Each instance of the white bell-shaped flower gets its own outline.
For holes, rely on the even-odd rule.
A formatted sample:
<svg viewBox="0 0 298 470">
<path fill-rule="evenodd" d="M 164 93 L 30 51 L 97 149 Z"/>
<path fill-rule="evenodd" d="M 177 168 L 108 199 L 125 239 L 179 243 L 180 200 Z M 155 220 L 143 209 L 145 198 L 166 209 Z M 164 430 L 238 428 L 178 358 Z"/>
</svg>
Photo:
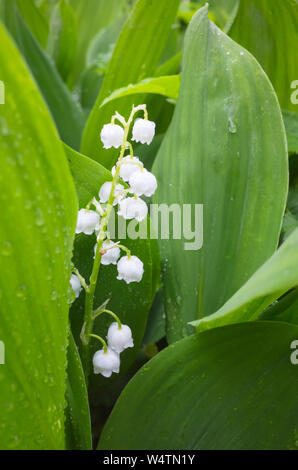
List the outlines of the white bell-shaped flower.
<svg viewBox="0 0 298 470">
<path fill-rule="evenodd" d="M 143 165 L 139 158 L 135 156 L 133 157 L 129 156 L 125 156 L 121 162 L 119 174 L 123 181 L 128 182 L 131 175 L 136 172 L 140 172 Z"/>
<path fill-rule="evenodd" d="M 113 349 L 115 352 L 120 353 L 125 349 L 130 348 L 134 346 L 131 330 L 129 326 L 122 324 L 120 329 L 117 322 L 115 322 L 110 325 L 107 336 L 108 344 L 109 348 Z"/>
<path fill-rule="evenodd" d="M 82 287 L 79 279 L 77 275 L 73 274 L 72 275 L 70 279 L 70 283 L 73 291 L 74 291 L 76 299 L 77 298 L 78 298 L 82 289 Z"/>
<path fill-rule="evenodd" d="M 120 248 L 112 241 L 105 240 L 102 245 L 101 250 L 102 251 L 108 250 L 106 252 L 106 253 L 101 256 L 101 264 L 105 265 L 116 264 L 120 256 Z M 97 243 L 94 248 L 94 256 L 96 253 L 97 247 Z M 114 244 L 116 246 L 112 248 L 111 248 Z"/>
<path fill-rule="evenodd" d="M 108 348 L 106 354 L 103 349 L 98 351 L 94 354 L 93 359 L 94 374 L 100 374 L 106 377 L 110 377 L 113 372 L 118 374 L 120 366 L 120 359 L 119 354 L 112 350 L 113 349 Z"/>
<path fill-rule="evenodd" d="M 109 181 L 104 183 L 101 187 L 99 191 L 99 198 L 101 203 L 105 203 L 108 202 L 111 192 L 112 187 L 112 183 L 113 182 Z M 113 205 L 114 205 L 118 204 L 121 199 L 123 199 L 124 195 L 119 194 L 124 190 L 124 186 L 121 184 L 117 184 L 114 191 L 115 201 L 114 199 Z"/>
<path fill-rule="evenodd" d="M 118 215 L 119 215 L 126 219 L 132 219 L 134 218 L 139 222 L 146 218 L 148 212 L 148 208 L 146 204 L 142 199 L 135 197 L 129 197 L 125 199 L 124 199 L 120 202 L 119 207 Z"/>
<path fill-rule="evenodd" d="M 117 280 L 124 280 L 128 284 L 132 282 L 140 282 L 144 273 L 144 269 L 142 261 L 136 256 L 124 256 L 118 261 L 117 266 L 118 273 Z"/>
<path fill-rule="evenodd" d="M 78 211 L 77 225 L 76 228 L 76 233 L 80 233 L 82 232 L 87 235 L 91 235 L 94 231 L 99 222 L 99 216 L 95 211 L 84 209 L 82 209 Z"/>
<path fill-rule="evenodd" d="M 149 145 L 152 141 L 155 134 L 155 122 L 144 119 L 137 119 L 134 124 L 132 131 L 132 140 L 138 142 Z"/>
<path fill-rule="evenodd" d="M 124 129 L 120 126 L 116 124 L 111 124 L 111 123 L 103 126 L 100 136 L 104 146 L 104 148 L 108 149 L 112 147 L 117 148 L 118 148 L 122 145 L 124 137 Z"/>
<path fill-rule="evenodd" d="M 129 184 L 131 188 L 131 192 L 132 192 L 137 196 L 145 195 L 145 196 L 149 197 L 153 195 L 157 188 L 157 181 L 153 173 L 150 172 L 145 169 L 141 170 L 143 171 L 133 173 L 129 179 Z"/>
</svg>

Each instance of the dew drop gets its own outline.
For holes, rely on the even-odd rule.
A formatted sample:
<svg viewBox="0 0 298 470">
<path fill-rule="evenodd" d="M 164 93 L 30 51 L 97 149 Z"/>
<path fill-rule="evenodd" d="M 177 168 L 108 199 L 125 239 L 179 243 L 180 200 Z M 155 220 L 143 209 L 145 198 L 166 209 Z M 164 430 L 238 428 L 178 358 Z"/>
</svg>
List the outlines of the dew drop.
<svg viewBox="0 0 298 470">
<path fill-rule="evenodd" d="M 1 254 L 4 256 L 9 256 L 11 255 L 13 251 L 13 247 L 10 241 L 5 241 L 2 246 L 1 250 Z"/>
<path fill-rule="evenodd" d="M 27 289 L 26 285 L 22 285 L 18 287 L 16 291 L 16 297 L 17 297 L 24 300 L 26 299 L 26 289 Z"/>
<path fill-rule="evenodd" d="M 35 217 L 36 224 L 37 226 L 41 226 L 45 223 L 44 222 L 43 214 L 40 208 L 37 208 L 36 211 L 36 219 Z"/>
<path fill-rule="evenodd" d="M 230 118 L 229 117 L 228 123 L 229 121 L 228 128 L 229 132 L 232 133 L 236 133 L 237 131 L 237 127 L 234 121 Z"/>
</svg>

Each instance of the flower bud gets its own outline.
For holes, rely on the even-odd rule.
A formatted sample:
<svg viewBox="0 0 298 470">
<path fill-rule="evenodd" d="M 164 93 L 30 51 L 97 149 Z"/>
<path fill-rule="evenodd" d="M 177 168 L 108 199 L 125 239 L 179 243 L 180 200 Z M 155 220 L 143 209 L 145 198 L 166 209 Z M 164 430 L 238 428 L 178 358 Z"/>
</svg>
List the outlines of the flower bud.
<svg viewBox="0 0 298 470">
<path fill-rule="evenodd" d="M 123 181 L 128 182 L 131 175 L 136 172 L 140 172 L 143 165 L 139 158 L 137 157 L 125 156 L 121 162 L 119 174 Z"/>
<path fill-rule="evenodd" d="M 82 209 L 78 211 L 77 225 L 76 228 L 76 233 L 80 233 L 82 232 L 87 235 L 91 235 L 94 232 L 95 228 L 99 222 L 99 216 L 95 211 L 84 209 Z"/>
<path fill-rule="evenodd" d="M 112 187 L 112 183 L 113 182 L 109 181 L 104 183 L 101 187 L 99 191 L 99 195 L 100 201 L 101 203 L 105 203 L 108 202 L 110 195 Z M 114 205 L 118 204 L 120 200 L 124 197 L 123 195 L 119 195 L 120 192 L 124 190 L 124 186 L 121 184 L 117 184 L 114 191 L 115 201 L 114 199 L 113 205 Z"/>
<path fill-rule="evenodd" d="M 139 222 L 146 218 L 148 212 L 148 208 L 146 204 L 142 199 L 133 197 L 129 197 L 125 199 L 124 199 L 120 202 L 119 207 L 118 215 L 119 215 L 126 219 L 132 219 L 134 218 Z"/>
<path fill-rule="evenodd" d="M 111 124 L 111 123 L 103 126 L 100 136 L 104 146 L 104 148 L 108 149 L 112 147 L 117 148 L 118 148 L 122 145 L 124 137 L 124 129 L 120 126 L 116 124 Z"/>
<path fill-rule="evenodd" d="M 141 142 L 142 144 L 146 143 L 148 145 L 151 143 L 155 134 L 155 123 L 152 121 L 147 120 L 143 119 L 137 119 L 134 124 L 132 131 L 132 140 L 137 142 Z"/>
<path fill-rule="evenodd" d="M 131 255 L 129 259 L 128 256 L 124 256 L 118 261 L 117 266 L 118 273 L 117 280 L 124 280 L 128 284 L 132 282 L 140 282 L 142 278 L 144 272 L 143 263 L 139 258 Z"/>
<path fill-rule="evenodd" d="M 133 341 L 131 329 L 126 325 L 122 324 L 120 330 L 117 322 L 114 322 L 110 325 L 107 336 L 108 344 L 109 348 L 113 349 L 115 352 L 120 353 L 125 349 L 130 348 L 134 346 Z"/>
<path fill-rule="evenodd" d="M 70 283 L 73 291 L 74 291 L 76 299 L 77 298 L 78 298 L 82 289 L 82 287 L 79 279 L 77 275 L 73 274 L 72 275 L 70 279 Z"/>
<path fill-rule="evenodd" d="M 133 193 L 137 196 L 144 195 L 148 197 L 152 196 L 156 190 L 157 186 L 157 182 L 154 174 L 145 169 L 143 170 L 132 174 L 129 179 L 129 184 Z"/>
<path fill-rule="evenodd" d="M 114 242 L 112 241 L 105 240 L 102 245 L 101 251 L 103 251 L 108 250 L 101 257 L 101 264 L 106 265 L 112 264 L 116 264 L 119 258 L 120 254 L 120 249 L 116 244 L 114 248 L 109 248 L 109 247 L 114 245 Z M 96 253 L 97 247 L 97 243 L 94 248 L 94 256 Z"/>
<path fill-rule="evenodd" d="M 114 351 L 108 347 L 106 354 L 103 349 L 96 352 L 93 357 L 94 374 L 99 374 L 99 373 L 105 377 L 110 377 L 113 372 L 118 374 L 120 366 L 120 358 L 118 354 Z"/>
</svg>

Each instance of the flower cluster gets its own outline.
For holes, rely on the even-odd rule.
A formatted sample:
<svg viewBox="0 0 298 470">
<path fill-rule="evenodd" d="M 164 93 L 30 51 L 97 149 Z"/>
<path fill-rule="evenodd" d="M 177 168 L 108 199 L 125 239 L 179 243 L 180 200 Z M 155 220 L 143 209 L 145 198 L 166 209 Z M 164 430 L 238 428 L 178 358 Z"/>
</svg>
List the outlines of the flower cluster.
<svg viewBox="0 0 298 470">
<path fill-rule="evenodd" d="M 120 366 L 120 353 L 126 349 L 134 346 L 131 330 L 129 326 L 121 324 L 122 323 L 116 321 L 110 325 L 107 336 L 107 346 L 104 345 L 104 348 L 96 351 L 93 357 L 93 366 L 95 374 L 100 374 L 106 377 L 110 377 L 113 372 L 118 374 Z"/>
<path fill-rule="evenodd" d="M 128 283 L 141 281 L 144 270 L 142 261 L 137 257 L 131 255 L 129 250 L 122 245 L 109 239 L 107 232 L 102 227 L 101 221 L 107 219 L 111 206 L 118 206 L 118 214 L 128 220 L 135 219 L 139 222 L 146 218 L 148 211 L 147 205 L 140 196 L 152 196 L 158 186 L 155 176 L 144 168 L 143 164 L 138 157 L 133 155 L 132 145 L 127 141 L 128 124 L 120 114 L 116 113 L 110 124 L 104 125 L 101 131 L 101 139 L 105 148 L 119 148 L 123 149 L 116 164 L 112 169 L 113 180 L 105 182 L 99 189 L 99 200 L 93 199 L 85 209 L 81 209 L 78 214 L 76 233 L 83 233 L 90 236 L 94 231 L 97 235 L 97 242 L 95 246 L 95 257 L 100 242 L 101 265 L 116 264 L 118 273 L 117 279 L 122 280 Z M 155 131 L 155 123 L 148 120 L 146 106 L 142 105 L 133 109 L 131 117 L 138 111 L 143 110 L 146 118 L 135 120 L 132 130 L 132 140 L 149 145 L 152 141 Z M 120 258 L 121 250 L 126 251 L 126 255 Z M 128 147 L 130 154 L 125 156 L 123 154 Z M 114 123 L 117 118 L 123 126 Z M 124 183 L 128 183 L 128 188 L 124 187 Z M 95 210 L 91 210 L 89 206 L 94 206 Z"/>
<path fill-rule="evenodd" d="M 110 123 L 103 126 L 100 135 L 104 148 L 120 148 L 120 153 L 117 161 L 111 172 L 113 180 L 105 182 L 99 189 L 98 199 L 94 198 L 82 209 L 78 213 L 76 232 L 88 235 L 96 234 L 96 243 L 94 247 L 94 262 L 89 285 L 75 268 L 70 282 L 76 297 L 80 295 L 83 286 L 86 292 L 85 311 L 85 320 L 82 331 L 82 337 L 83 344 L 88 345 L 88 337 L 93 336 L 100 340 L 104 347 L 95 353 L 93 359 L 94 373 L 100 373 L 108 378 L 114 372 L 118 372 L 120 364 L 119 354 L 127 347 L 133 347 L 133 343 L 131 331 L 127 325 L 123 325 L 113 312 L 104 309 L 93 311 L 93 298 L 100 265 L 116 265 L 118 273 L 117 280 L 123 280 L 128 284 L 132 282 L 141 282 L 144 271 L 143 262 L 136 256 L 131 254 L 130 250 L 119 242 L 111 241 L 107 228 L 113 206 L 118 206 L 118 215 L 128 220 L 134 219 L 139 222 L 146 218 L 148 213 L 147 205 L 141 196 L 151 197 L 157 189 L 157 182 L 155 176 L 144 168 L 143 164 L 138 157 L 134 155 L 132 145 L 127 138 L 132 124 L 132 141 L 150 145 L 155 133 L 155 123 L 148 120 L 146 105 L 140 105 L 133 108 L 128 120 L 116 112 Z M 100 337 L 92 334 L 92 325 L 97 314 L 104 312 L 110 313 L 117 321 L 110 326 L 107 337 L 108 344 Z M 144 119 L 135 119 L 135 114 L 141 110 L 144 114 Z M 121 250 L 126 253 L 121 257 Z M 117 119 L 119 124 L 114 123 Z M 125 155 L 126 150 L 130 152 Z"/>
</svg>

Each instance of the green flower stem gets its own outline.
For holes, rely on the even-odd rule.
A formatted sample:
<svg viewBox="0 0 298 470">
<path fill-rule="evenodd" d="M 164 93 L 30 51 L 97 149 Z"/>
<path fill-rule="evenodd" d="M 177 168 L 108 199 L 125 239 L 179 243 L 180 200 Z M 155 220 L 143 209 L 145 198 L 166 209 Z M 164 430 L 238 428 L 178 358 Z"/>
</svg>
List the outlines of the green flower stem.
<svg viewBox="0 0 298 470">
<path fill-rule="evenodd" d="M 81 286 L 85 289 L 86 293 L 89 289 L 89 287 L 88 287 L 86 282 L 84 278 L 75 267 L 73 270 L 73 272 L 79 279 Z"/>
<path fill-rule="evenodd" d="M 103 338 L 99 336 L 94 334 L 90 334 L 89 336 L 97 339 L 101 342 L 103 346 L 104 352 L 106 354 L 108 349 L 107 346 L 107 344 Z"/>
<path fill-rule="evenodd" d="M 95 207 L 96 211 L 100 214 L 101 217 L 105 216 L 105 210 L 102 209 L 100 202 L 99 202 L 94 198 L 93 198 L 90 203 L 91 204 Z"/>
<path fill-rule="evenodd" d="M 121 249 L 126 252 L 128 259 L 130 259 L 131 255 L 131 253 L 129 249 L 123 245 L 119 244 L 117 246 Z"/>
<path fill-rule="evenodd" d="M 130 162 L 128 161 L 129 163 L 140 167 L 143 172 L 143 170 L 144 168 L 141 162 L 138 162 L 134 161 Z M 122 166 L 122 164 L 127 164 L 127 161 L 123 160 L 125 161 L 117 162 L 117 166 Z M 130 154 L 130 158 L 133 159 L 134 155 L 132 154 L 134 153 Z"/>
<path fill-rule="evenodd" d="M 82 359 L 86 376 L 87 379 L 89 372 L 89 346 L 90 338 L 93 328 L 93 309 L 94 295 L 100 268 L 101 260 L 101 250 L 103 242 L 105 238 L 110 215 L 113 207 L 113 203 L 115 199 L 114 192 L 119 179 L 120 165 L 117 164 L 115 174 L 112 181 L 112 186 L 110 196 L 106 208 L 105 214 L 101 219 L 96 252 L 93 266 L 90 278 L 89 287 L 85 297 L 84 326 L 84 333 L 82 337 L 83 348 L 82 353 Z M 142 109 L 146 115 L 146 107 L 141 105 L 133 108 L 127 122 L 123 120 L 123 126 L 125 122 L 123 143 L 122 143 L 118 162 L 121 162 L 127 147 L 129 130 L 135 114 Z"/>
<path fill-rule="evenodd" d="M 103 309 L 99 308 L 100 309 L 95 310 L 93 314 L 93 321 L 100 315 L 103 313 L 106 313 L 110 315 L 115 319 L 118 324 L 118 328 L 121 329 L 122 327 L 122 326 L 121 322 L 119 318 L 115 313 L 110 310 L 106 309 Z"/>
<path fill-rule="evenodd" d="M 104 248 L 103 252 L 101 253 L 104 253 L 108 251 L 117 247 L 121 249 L 126 252 L 126 253 L 129 259 L 131 256 L 131 251 L 125 246 L 121 244 L 119 243 L 121 242 L 115 242 L 117 243 L 113 243 L 112 246 L 111 246 Z M 108 237 L 107 238 L 108 240 Z"/>
<path fill-rule="evenodd" d="M 134 156 L 133 148 L 131 143 L 129 142 L 128 141 L 130 152 L 130 157 L 133 158 Z"/>
</svg>

